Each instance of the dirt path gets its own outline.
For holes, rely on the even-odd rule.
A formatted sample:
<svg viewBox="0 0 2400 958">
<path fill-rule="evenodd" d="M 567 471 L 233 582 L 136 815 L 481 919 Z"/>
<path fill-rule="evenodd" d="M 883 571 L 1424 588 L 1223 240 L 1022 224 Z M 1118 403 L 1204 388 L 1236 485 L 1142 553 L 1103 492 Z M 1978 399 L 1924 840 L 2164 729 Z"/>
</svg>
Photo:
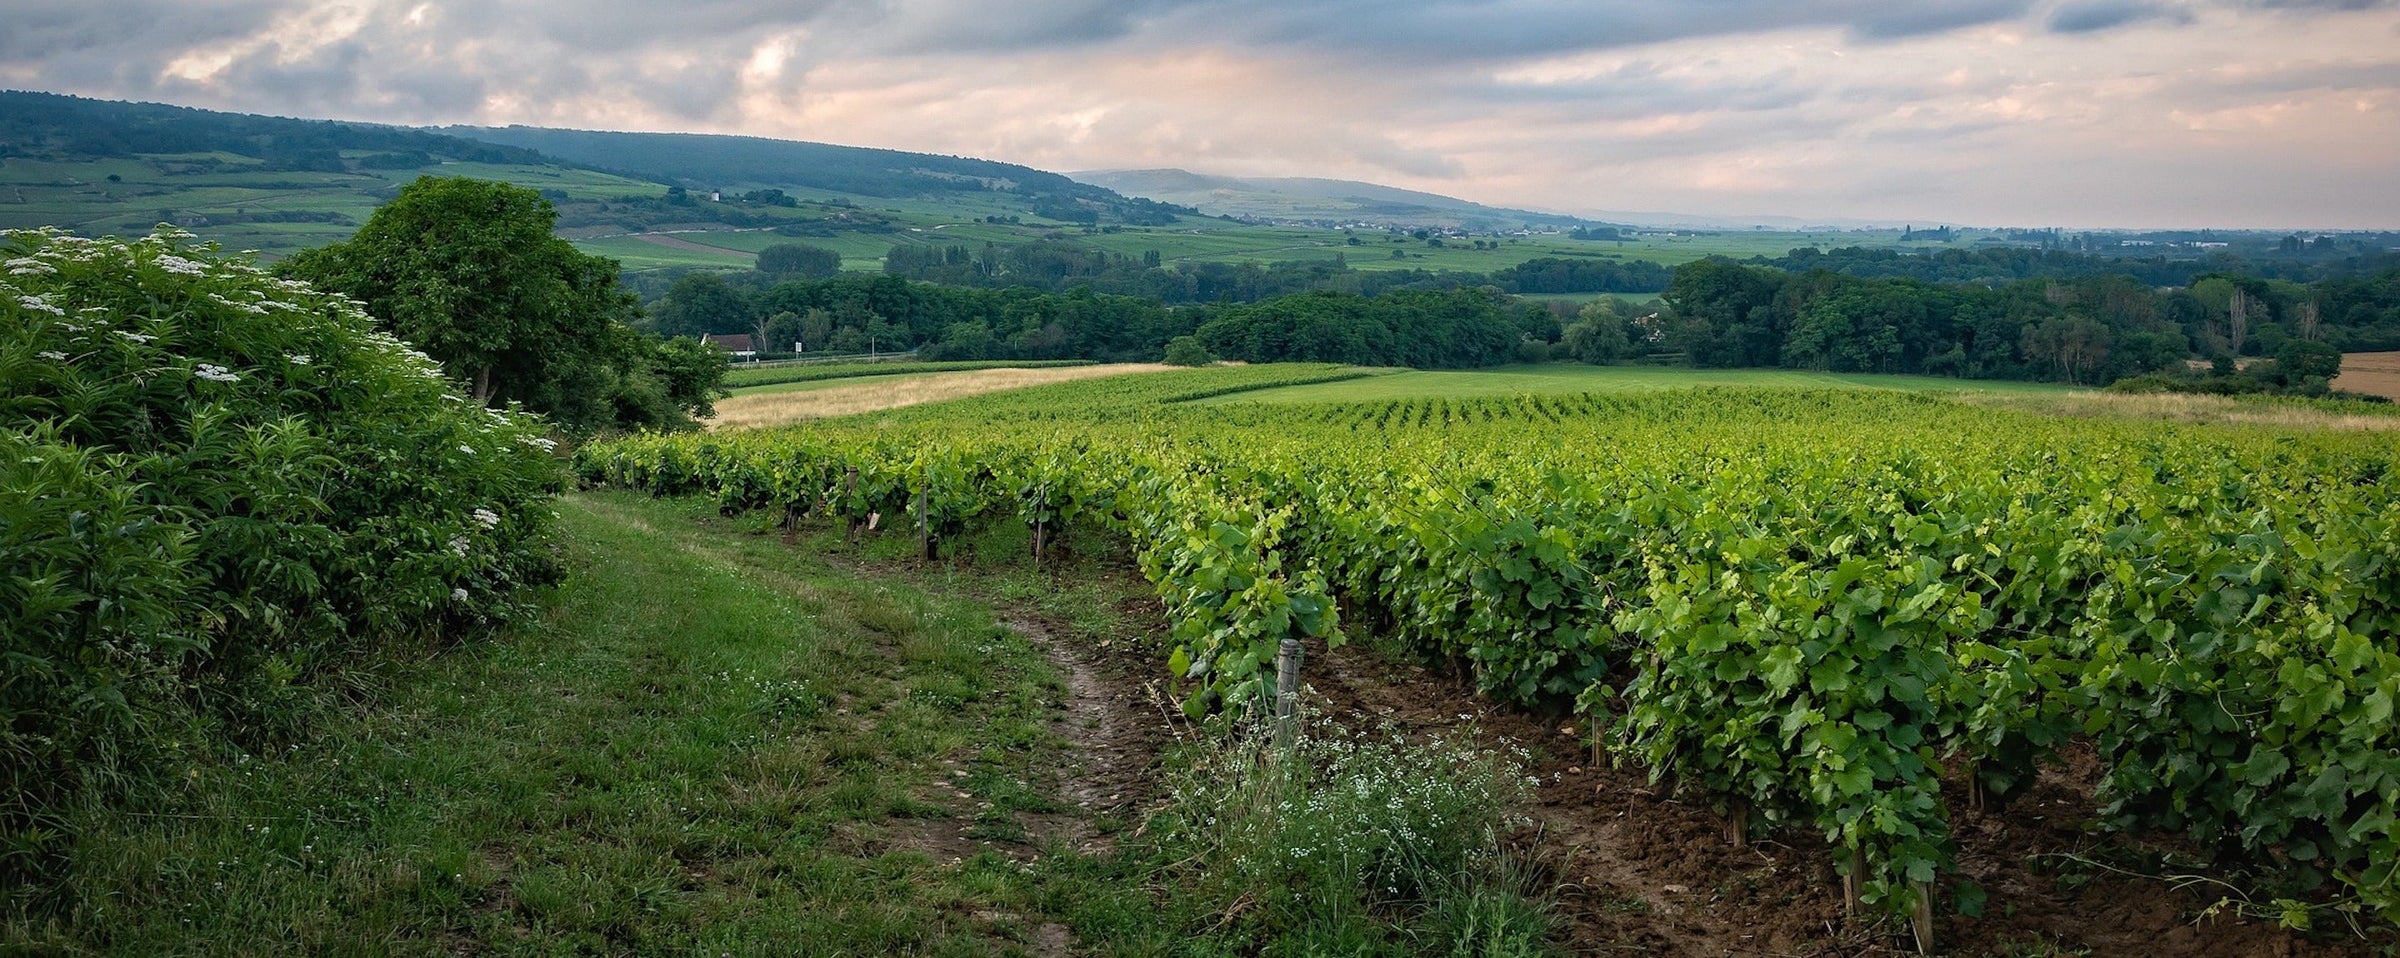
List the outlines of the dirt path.
<svg viewBox="0 0 2400 958">
<path fill-rule="evenodd" d="M 1103 854 L 1114 845 L 1114 828 L 1137 824 L 1142 805 L 1157 792 L 1158 759 L 1170 738 L 1156 685 L 1143 683 L 1126 671 L 1124 658 L 1097 654 L 1093 648 L 1062 640 L 1063 629 L 1025 611 L 1003 609 L 1000 624 L 1040 647 L 1063 675 L 1066 687 L 1060 715 L 1052 722 L 1053 731 L 1070 743 L 1071 760 L 1057 771 L 1056 794 L 1075 810 L 1028 821 L 1028 831 L 1038 838 L 1056 838 L 1085 854 Z"/>
</svg>

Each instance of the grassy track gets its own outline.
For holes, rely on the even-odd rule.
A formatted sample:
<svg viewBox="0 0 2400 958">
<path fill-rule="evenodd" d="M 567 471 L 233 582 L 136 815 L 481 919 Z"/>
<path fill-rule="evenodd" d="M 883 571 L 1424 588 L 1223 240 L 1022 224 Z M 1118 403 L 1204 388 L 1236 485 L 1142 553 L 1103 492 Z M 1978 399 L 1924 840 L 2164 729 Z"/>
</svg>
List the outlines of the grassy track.
<svg viewBox="0 0 2400 958">
<path fill-rule="evenodd" d="M 346 720 L 290 754 L 197 766 L 186 799 L 167 809 L 109 820 L 81 850 L 64 918 L 0 922 L 0 952 L 143 954 L 1006 954 L 1039 951 L 1067 936 L 1045 909 L 1080 927 L 1111 929 L 1114 951 L 1160 950 L 1136 918 L 1152 908 L 1132 883 L 1103 879 L 1091 862 L 1032 845 L 1014 815 L 1060 811 L 1035 784 L 1061 761 L 1044 721 L 1060 682 L 1040 653 L 973 604 L 839 573 L 766 537 L 729 536 L 694 526 L 698 506 L 604 493 L 562 501 L 562 539 L 572 571 L 542 626 L 406 670 L 374 711 Z"/>
<path fill-rule="evenodd" d="M 1781 370 L 1696 370 L 1677 367 L 1619 366 L 1603 367 L 1557 364 L 1464 371 L 1408 371 L 1336 382 L 1237 393 L 1211 399 L 1204 403 L 1267 402 L 1370 402 L 1433 398 L 1459 398 L 1532 393 L 1628 392 L 1707 386 L 1761 386 L 1807 388 L 1843 387 L 1915 390 L 2061 394 L 2066 387 L 2042 383 L 1966 380 L 1931 377 L 1863 374 L 1830 374 Z"/>
</svg>

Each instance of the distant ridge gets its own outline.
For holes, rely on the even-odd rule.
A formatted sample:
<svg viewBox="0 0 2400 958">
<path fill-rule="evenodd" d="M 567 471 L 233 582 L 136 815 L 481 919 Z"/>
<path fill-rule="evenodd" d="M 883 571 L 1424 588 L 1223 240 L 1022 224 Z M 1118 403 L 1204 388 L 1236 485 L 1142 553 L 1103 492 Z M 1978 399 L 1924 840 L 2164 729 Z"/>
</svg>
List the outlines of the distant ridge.
<svg viewBox="0 0 2400 958">
<path fill-rule="evenodd" d="M 499 128 L 451 126 L 437 132 L 479 141 L 527 149 L 598 169 L 696 188 L 767 188 L 817 190 L 877 197 L 989 192 L 1023 195 L 1037 215 L 1063 220 L 1116 221 L 1140 225 L 1163 225 L 1196 211 L 1167 203 L 1127 197 L 1104 187 L 1079 182 L 1059 174 L 998 161 L 745 136 L 709 134 L 608 132 L 513 126 Z"/>
<path fill-rule="evenodd" d="M 1321 178 L 1252 178 L 1208 175 L 1177 169 L 1087 171 L 1067 174 L 1075 179 L 1126 194 L 1197 209 L 1203 213 L 1249 219 L 1329 225 L 1360 223 L 1409 227 L 1453 227 L 1481 231 L 1531 227 L 1564 229 L 1604 223 L 1569 215 L 1488 206 L 1448 196 L 1357 181 Z"/>
</svg>

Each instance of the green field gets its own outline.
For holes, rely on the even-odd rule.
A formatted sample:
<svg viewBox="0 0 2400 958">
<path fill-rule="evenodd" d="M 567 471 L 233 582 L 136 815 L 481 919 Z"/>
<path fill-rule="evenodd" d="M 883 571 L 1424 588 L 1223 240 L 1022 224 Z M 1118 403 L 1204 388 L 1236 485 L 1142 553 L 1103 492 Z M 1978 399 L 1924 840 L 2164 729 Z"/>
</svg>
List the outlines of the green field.
<svg viewBox="0 0 2400 958">
<path fill-rule="evenodd" d="M 1376 402 L 1425 399 L 1491 397 L 1523 394 L 1622 393 L 1701 387 L 1850 388 L 1936 392 L 2065 393 L 2070 388 L 2046 383 L 1867 374 L 1837 374 L 1782 370 L 1700 370 L 1672 367 L 1549 364 L 1505 367 L 1470 371 L 1391 371 L 1365 378 L 1228 394 L 1199 401 L 1204 404 L 1263 403 Z"/>
<path fill-rule="evenodd" d="M 1167 264 L 1343 260 L 1357 270 L 1425 269 L 1488 272 L 1540 257 L 1589 257 L 1678 263 L 1709 255 L 1778 256 L 1796 246 L 1895 245 L 1896 230 L 1848 233 L 1743 231 L 1647 236 L 1621 243 L 1573 240 L 1557 233 L 1484 238 L 1493 248 L 1476 251 L 1467 239 L 1446 240 L 1441 247 L 1404 235 L 1298 226 L 1258 225 L 1194 216 L 1172 226 L 1091 228 L 1035 218 L 1006 194 L 948 194 L 938 197 L 875 197 L 814 190 L 794 191 L 799 207 L 746 207 L 753 214 L 795 224 L 846 214 L 882 216 L 889 223 L 872 229 L 834 228 L 828 236 L 788 236 L 769 229 L 692 223 L 675 226 L 677 239 L 726 251 L 678 249 L 635 238 L 625 228 L 608 226 L 608 204 L 622 196 L 663 196 L 663 185 L 586 170 L 529 165 L 445 162 L 417 170 L 363 170 L 347 173 L 263 171 L 259 160 L 232 154 L 184 155 L 156 154 L 120 159 L 65 162 L 15 157 L 0 160 L 0 228 L 61 227 L 89 235 L 139 233 L 170 219 L 230 249 L 257 249 L 272 257 L 344 239 L 400 186 L 419 175 L 472 176 L 546 190 L 578 225 L 563 232 L 587 252 L 618 258 L 628 270 L 748 268 L 751 254 L 776 243 L 799 242 L 837 250 L 850 271 L 876 271 L 892 245 L 1009 245 L 1049 239 L 1134 258 L 1156 250 Z M 316 222 L 256 222 L 257 217 L 320 215 Z M 1017 224 L 983 222 L 993 216 L 1020 218 Z"/>
</svg>

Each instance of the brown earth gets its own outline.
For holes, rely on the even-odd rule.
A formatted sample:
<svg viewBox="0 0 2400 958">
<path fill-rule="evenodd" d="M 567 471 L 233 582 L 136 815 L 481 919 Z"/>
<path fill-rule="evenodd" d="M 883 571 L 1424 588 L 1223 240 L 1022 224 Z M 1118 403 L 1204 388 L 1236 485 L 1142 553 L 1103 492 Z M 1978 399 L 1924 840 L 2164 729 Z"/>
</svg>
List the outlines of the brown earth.
<svg viewBox="0 0 2400 958">
<path fill-rule="evenodd" d="M 2331 382 L 2334 389 L 2380 396 L 2400 400 L 2400 352 L 2344 353 L 2340 374 Z"/>
</svg>

